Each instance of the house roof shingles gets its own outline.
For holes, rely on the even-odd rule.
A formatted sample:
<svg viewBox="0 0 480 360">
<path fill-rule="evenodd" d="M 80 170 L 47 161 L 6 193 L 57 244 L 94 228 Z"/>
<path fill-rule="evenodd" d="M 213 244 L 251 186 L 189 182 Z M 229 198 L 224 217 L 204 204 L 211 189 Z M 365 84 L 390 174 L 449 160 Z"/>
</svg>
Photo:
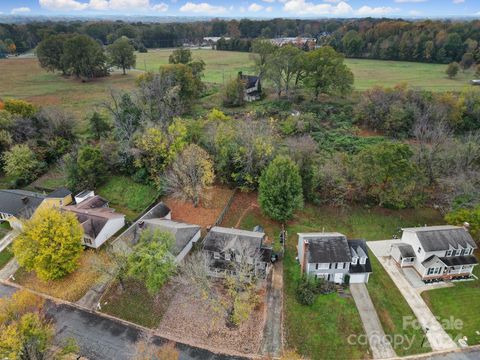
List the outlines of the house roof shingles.
<svg viewBox="0 0 480 360">
<path fill-rule="evenodd" d="M 404 258 L 411 257 L 416 257 L 416 255 L 413 248 L 410 244 L 402 243 L 398 243 L 391 245 L 398 248 L 402 257 Z"/>
<path fill-rule="evenodd" d="M 63 198 L 69 195 L 72 195 L 72 192 L 69 190 L 65 188 L 61 188 L 57 189 L 46 196 L 48 198 Z"/>
<path fill-rule="evenodd" d="M 250 249 L 261 249 L 265 233 L 261 232 L 242 230 L 231 228 L 213 227 L 204 239 L 204 249 L 209 251 L 222 252 L 225 248 L 234 249 L 244 246 Z"/>
<path fill-rule="evenodd" d="M 308 263 L 320 263 L 343 262 L 351 262 L 351 254 L 347 238 L 343 235 L 339 233 L 312 233 L 308 234 L 299 234 L 303 239 L 308 241 Z"/>
<path fill-rule="evenodd" d="M 445 251 L 451 248 L 457 249 L 460 245 L 463 248 L 470 247 L 477 248 L 475 242 L 469 233 L 462 227 L 444 225 L 446 226 L 417 227 L 419 228 L 405 228 L 404 231 L 415 232 L 425 252 L 438 251 Z"/>
<path fill-rule="evenodd" d="M 0 190 L 0 212 L 11 215 L 17 217 L 28 219 L 32 216 L 35 211 L 45 198 L 45 196 L 41 194 L 33 192 L 21 190 Z"/>
<path fill-rule="evenodd" d="M 358 260 L 356 265 L 350 263 L 349 272 L 352 273 L 372 273 L 372 269 L 369 254 L 367 245 L 365 240 L 361 239 L 355 239 L 351 240 L 347 240 L 348 244 L 360 257 L 365 255 L 366 259 L 365 264 L 360 264 Z"/>
</svg>

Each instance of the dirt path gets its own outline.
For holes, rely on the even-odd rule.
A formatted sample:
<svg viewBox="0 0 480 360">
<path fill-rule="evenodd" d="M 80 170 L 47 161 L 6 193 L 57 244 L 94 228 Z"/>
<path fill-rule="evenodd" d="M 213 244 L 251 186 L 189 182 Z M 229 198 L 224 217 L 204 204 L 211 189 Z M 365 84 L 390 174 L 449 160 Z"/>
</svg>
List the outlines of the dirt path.
<svg viewBox="0 0 480 360">
<path fill-rule="evenodd" d="M 282 276 L 283 272 L 283 264 L 281 263 L 276 263 L 269 276 L 267 292 L 267 317 L 264 329 L 261 351 L 263 355 L 272 356 L 276 358 L 280 357 L 282 354 L 282 326 L 283 286 L 283 280 Z"/>
<path fill-rule="evenodd" d="M 239 228 L 241 223 L 243 219 L 250 210 L 255 208 L 259 208 L 258 204 L 254 202 L 252 202 L 242 213 L 239 218 L 236 224 L 235 223 L 235 228 Z"/>
</svg>

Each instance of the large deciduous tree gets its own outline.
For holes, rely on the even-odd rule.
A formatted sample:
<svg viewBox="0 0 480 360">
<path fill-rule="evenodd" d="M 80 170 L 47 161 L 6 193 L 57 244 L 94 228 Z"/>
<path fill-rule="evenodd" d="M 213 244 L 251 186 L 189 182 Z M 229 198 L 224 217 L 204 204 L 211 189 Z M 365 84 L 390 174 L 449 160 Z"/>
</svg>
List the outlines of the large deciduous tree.
<svg viewBox="0 0 480 360">
<path fill-rule="evenodd" d="M 274 53 L 270 58 L 266 67 L 265 76 L 268 79 L 273 83 L 278 96 L 280 97 L 283 93 L 287 96 L 289 96 L 294 85 L 297 86 L 305 69 L 305 52 L 292 45 L 288 45 L 276 49 Z"/>
<path fill-rule="evenodd" d="M 36 50 L 37 57 L 39 61 L 41 67 L 48 71 L 54 72 L 55 71 L 61 71 L 63 75 L 67 75 L 68 70 L 67 65 L 63 60 L 65 43 L 72 35 L 60 34 L 56 34 L 54 35 L 50 35 L 40 42 Z"/>
<path fill-rule="evenodd" d="M 306 54 L 306 62 L 307 74 L 304 81 L 306 86 L 311 89 L 317 98 L 322 93 L 343 95 L 348 93 L 352 90 L 353 82 L 353 74 L 349 68 L 344 63 L 344 59 L 342 55 L 338 53 L 332 48 L 328 46 L 323 47 Z"/>
<path fill-rule="evenodd" d="M 157 293 L 175 271 L 176 266 L 175 259 L 171 252 L 174 245 L 174 238 L 170 233 L 158 231 L 147 230 L 143 230 L 138 243 L 133 249 L 133 251 L 128 260 L 129 265 L 128 274 L 144 283 L 149 293 L 153 294 Z"/>
<path fill-rule="evenodd" d="M 214 177 L 213 164 L 208 153 L 198 145 L 190 144 L 177 156 L 167 173 L 166 179 L 168 191 L 177 197 L 192 201 L 195 207 L 197 207 L 202 195 L 207 187 L 213 183 Z"/>
<path fill-rule="evenodd" d="M 412 161 L 413 153 L 409 146 L 405 144 L 388 142 L 368 146 L 352 158 L 353 170 L 353 175 L 365 197 L 372 199 L 379 205 L 388 207 L 401 208 L 416 206 L 421 202 L 423 195 L 423 186 L 425 182 L 423 174 Z"/>
<path fill-rule="evenodd" d="M 288 156 L 277 156 L 266 169 L 260 178 L 259 183 L 259 193 L 258 198 L 261 209 L 269 217 L 277 221 L 284 222 L 292 218 L 295 211 L 303 206 L 302 180 L 299 171 L 298 167 Z"/>
<path fill-rule="evenodd" d="M 105 178 L 107 168 L 100 148 L 90 145 L 85 145 L 79 149 L 77 153 L 69 154 L 66 160 L 67 178 L 68 184 L 72 189 L 79 190 L 83 188 L 95 188 L 102 183 Z"/>
<path fill-rule="evenodd" d="M 89 79 L 107 75 L 108 71 L 107 63 L 107 59 L 100 44 L 88 36 L 84 35 L 75 35 L 66 40 L 64 46 L 64 52 L 62 58 L 63 64 L 70 73 L 78 78 L 84 78 Z"/>
<path fill-rule="evenodd" d="M 3 154 L 4 171 L 5 171 L 7 175 L 20 179 L 27 182 L 33 180 L 37 174 L 40 168 L 40 163 L 37 159 L 35 153 L 25 144 L 20 144 L 14 146 L 8 151 Z"/>
<path fill-rule="evenodd" d="M 107 47 L 107 51 L 109 55 L 110 61 L 112 65 L 122 69 L 125 76 L 126 70 L 136 66 L 136 57 L 134 53 L 135 49 L 130 43 L 129 39 L 125 37 L 121 37 L 112 44 Z"/>
<path fill-rule="evenodd" d="M 22 267 L 29 271 L 34 271 L 41 280 L 53 280 L 58 279 L 76 270 L 78 266 L 78 262 L 83 250 L 81 243 L 84 232 L 74 213 L 69 212 L 65 212 L 53 207 L 45 206 L 37 210 L 31 219 L 24 223 L 22 232 L 15 240 L 13 244 L 13 251 L 17 260 Z"/>
</svg>

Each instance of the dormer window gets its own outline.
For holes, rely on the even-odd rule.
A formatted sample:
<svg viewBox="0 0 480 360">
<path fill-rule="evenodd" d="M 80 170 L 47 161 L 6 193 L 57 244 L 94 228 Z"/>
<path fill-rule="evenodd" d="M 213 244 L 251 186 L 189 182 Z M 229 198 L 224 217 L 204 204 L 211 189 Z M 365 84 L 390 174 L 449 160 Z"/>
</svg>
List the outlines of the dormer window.
<svg viewBox="0 0 480 360">
<path fill-rule="evenodd" d="M 213 254 L 213 258 L 217 260 L 221 259 L 220 258 L 220 253 L 218 252 L 214 252 Z"/>
<path fill-rule="evenodd" d="M 452 250 L 447 250 L 445 256 L 447 257 L 452 256 Z"/>
<path fill-rule="evenodd" d="M 421 247 L 418 247 L 418 248 L 417 252 L 420 253 L 421 253 Z"/>
<path fill-rule="evenodd" d="M 354 257 L 353 257 L 351 262 L 353 266 L 354 265 L 357 265 L 358 259 L 358 257 L 356 256 Z"/>
<path fill-rule="evenodd" d="M 467 248 L 465 249 L 464 250 L 464 255 L 469 255 L 471 254 L 473 249 L 471 248 Z"/>
<path fill-rule="evenodd" d="M 455 254 L 456 256 L 460 256 L 462 254 L 462 250 L 464 250 L 460 248 L 456 250 Z"/>
<path fill-rule="evenodd" d="M 225 260 L 228 261 L 232 260 L 231 259 L 231 255 L 230 252 L 226 251 L 228 252 L 225 252 L 224 257 L 225 255 Z"/>
<path fill-rule="evenodd" d="M 360 264 L 366 264 L 366 259 L 368 258 L 364 257 L 361 257 L 360 260 Z"/>
</svg>

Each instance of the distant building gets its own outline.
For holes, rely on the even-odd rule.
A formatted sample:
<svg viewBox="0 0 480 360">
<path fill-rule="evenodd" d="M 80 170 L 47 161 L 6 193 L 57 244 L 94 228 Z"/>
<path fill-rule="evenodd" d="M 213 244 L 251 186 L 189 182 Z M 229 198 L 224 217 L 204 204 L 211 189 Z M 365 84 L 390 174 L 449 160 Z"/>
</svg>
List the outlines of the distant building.
<svg viewBox="0 0 480 360">
<path fill-rule="evenodd" d="M 244 100 L 248 102 L 256 101 L 261 99 L 262 90 L 261 85 L 261 80 L 259 76 L 249 75 L 245 75 L 241 72 L 239 72 L 239 77 L 245 85 L 244 92 Z"/>
<path fill-rule="evenodd" d="M 367 283 L 372 270 L 367 246 L 365 240 L 347 240 L 345 235 L 338 233 L 299 233 L 298 238 L 297 251 L 302 273 L 334 283 L 341 284 L 345 282 L 348 275 L 350 283 Z"/>
<path fill-rule="evenodd" d="M 78 204 L 61 207 L 65 211 L 73 212 L 82 226 L 84 231 L 83 245 L 93 248 L 98 248 L 125 226 L 125 214 L 116 213 L 114 209 L 110 208 L 107 200 L 97 195 L 92 191 L 86 191 L 75 196 Z"/>
<path fill-rule="evenodd" d="M 204 37 L 202 42 L 201 46 L 211 46 L 214 50 L 216 47 L 216 45 L 219 40 L 222 39 L 226 40 L 230 40 L 230 37 Z"/>
<path fill-rule="evenodd" d="M 315 49 L 316 45 L 317 42 L 315 38 L 307 37 L 280 37 L 282 38 L 278 38 L 270 39 L 270 41 L 275 45 L 281 47 L 288 45 L 292 45 L 305 50 L 311 50 Z"/>
<path fill-rule="evenodd" d="M 37 210 L 37 209 L 47 205 L 54 206 L 62 206 L 72 203 L 72 194 L 68 189 L 60 188 L 47 195 L 29 191 L 21 190 L 0 190 L 0 221 L 8 221 L 11 227 L 20 231 L 22 227 L 22 221 L 30 219 Z"/>
</svg>

